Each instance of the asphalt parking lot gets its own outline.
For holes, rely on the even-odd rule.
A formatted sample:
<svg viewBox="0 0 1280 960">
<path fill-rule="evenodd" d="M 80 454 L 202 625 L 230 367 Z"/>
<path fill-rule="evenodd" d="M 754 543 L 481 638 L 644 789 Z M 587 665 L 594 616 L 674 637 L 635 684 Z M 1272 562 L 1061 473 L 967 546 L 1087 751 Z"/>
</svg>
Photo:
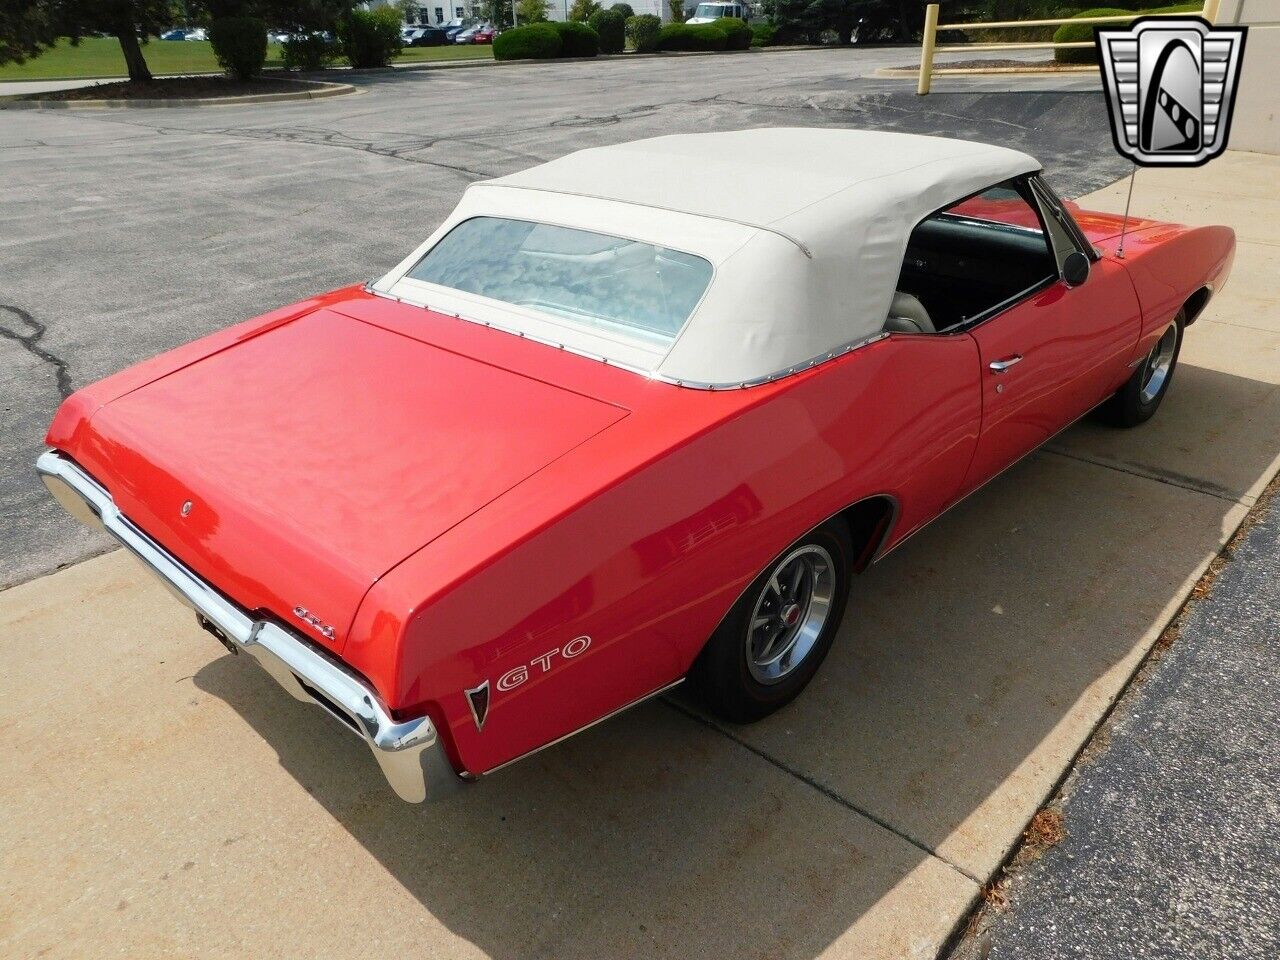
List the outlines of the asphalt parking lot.
<svg viewBox="0 0 1280 960">
<path fill-rule="evenodd" d="M 0 275 L 0 520 L 0 584 L 0 639 L 8 665 L 0 689 L 0 898 L 0 953 L 23 955 L 349 956 L 358 950 L 451 957 L 754 956 L 934 957 L 1189 591 L 1274 472 L 1280 441 L 1280 336 L 1274 159 L 1236 153 L 1183 177 L 1139 176 L 1135 213 L 1236 226 L 1241 242 L 1233 283 L 1188 335 L 1176 386 L 1155 422 L 1123 435 L 1085 422 L 954 510 L 860 579 L 841 638 L 812 688 L 794 706 L 751 728 L 719 729 L 682 698 L 651 703 L 512 768 L 447 805 L 407 808 L 386 792 L 367 753 L 203 636 L 185 613 L 118 551 L 33 580 L 105 546 L 63 520 L 30 473 L 59 394 L 153 353 L 315 291 L 377 274 L 433 229 L 468 183 L 590 145 L 663 133 L 767 125 L 862 125 L 992 139 L 1038 155 L 1061 190 L 1107 210 L 1122 206 L 1125 165 L 1111 150 L 1102 100 L 1090 91 L 1008 94 L 995 82 L 918 100 L 904 83 L 857 78 L 877 66 L 904 62 L 900 50 L 483 69 L 367 78 L 358 97 L 260 108 L 0 115 Z M 738 183 L 729 157 L 720 170 L 689 170 L 718 189 L 769 190 L 770 184 Z M 62 737 L 47 730 L 69 689 L 75 692 Z"/>
<path fill-rule="evenodd" d="M 579 148 L 668 133 L 772 125 L 859 125 L 977 137 L 1024 148 L 1043 160 L 1072 196 L 1107 183 L 1126 167 L 1106 146 L 1106 112 L 1096 94 L 1034 96 L 939 94 L 922 103 L 908 81 L 858 79 L 878 67 L 910 61 L 909 51 L 884 49 L 530 66 L 402 72 L 357 76 L 362 94 L 326 101 L 199 109 L 0 113 L 0 368 L 0 411 L 8 423 L 0 441 L 0 588 L 91 554 L 107 545 L 78 528 L 49 501 L 30 468 L 61 394 L 165 349 L 313 293 L 380 275 L 435 229 L 471 181 L 508 173 Z M 740 182 L 730 156 L 719 169 L 687 172 L 719 190 L 770 190 L 773 185 Z"/>
</svg>

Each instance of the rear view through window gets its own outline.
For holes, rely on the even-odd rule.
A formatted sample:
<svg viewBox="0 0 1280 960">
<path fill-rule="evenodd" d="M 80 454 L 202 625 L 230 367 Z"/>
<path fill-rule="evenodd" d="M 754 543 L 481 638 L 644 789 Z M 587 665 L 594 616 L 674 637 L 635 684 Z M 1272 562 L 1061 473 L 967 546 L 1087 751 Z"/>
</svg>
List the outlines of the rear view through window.
<svg viewBox="0 0 1280 960">
<path fill-rule="evenodd" d="M 478 217 L 460 223 L 435 245 L 409 273 L 408 277 L 554 315 L 601 333 L 623 334 L 661 345 L 671 343 L 707 289 L 713 268 L 705 259 L 666 248 L 589 231 L 502 218 Z"/>
</svg>

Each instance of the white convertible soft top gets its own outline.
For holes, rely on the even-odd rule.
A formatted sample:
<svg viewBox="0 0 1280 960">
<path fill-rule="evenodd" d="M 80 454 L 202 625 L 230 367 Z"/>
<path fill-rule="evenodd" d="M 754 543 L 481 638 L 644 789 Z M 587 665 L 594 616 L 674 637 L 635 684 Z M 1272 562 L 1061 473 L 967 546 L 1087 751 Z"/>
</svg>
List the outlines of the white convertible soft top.
<svg viewBox="0 0 1280 960">
<path fill-rule="evenodd" d="M 374 286 L 376 290 L 686 384 L 725 387 L 762 382 L 808 366 L 882 332 L 912 228 L 929 214 L 998 182 L 1041 169 L 1032 156 L 1002 147 L 946 138 L 845 129 L 771 128 L 745 131 L 668 136 L 576 152 L 516 174 L 471 185 L 453 213 L 428 240 Z M 608 337 L 569 321 L 404 276 L 436 242 L 461 221 L 479 216 L 506 217 L 612 234 L 698 255 L 711 262 L 716 272 L 704 297 L 669 348 Z"/>
</svg>

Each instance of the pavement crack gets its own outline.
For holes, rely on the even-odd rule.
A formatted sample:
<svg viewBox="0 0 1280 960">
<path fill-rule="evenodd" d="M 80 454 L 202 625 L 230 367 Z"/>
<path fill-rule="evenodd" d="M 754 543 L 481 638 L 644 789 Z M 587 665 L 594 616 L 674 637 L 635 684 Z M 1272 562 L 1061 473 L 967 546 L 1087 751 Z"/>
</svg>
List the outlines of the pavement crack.
<svg viewBox="0 0 1280 960">
<path fill-rule="evenodd" d="M 0 322 L 0 337 L 16 342 L 26 351 L 54 369 L 57 387 L 61 397 L 65 399 L 74 391 L 67 361 L 40 345 L 47 331 L 46 327 L 26 311 L 12 305 L 0 304 L 0 310 L 10 313 L 32 331 L 28 333 L 22 333 Z"/>
<path fill-rule="evenodd" d="M 1151 480 L 1222 500 L 1229 503 L 1244 505 L 1242 500 L 1235 496 L 1226 488 L 1214 483 L 1170 471 L 1130 464 L 1120 463 L 1107 459 L 1091 457 L 1071 452 L 1056 446 L 1046 446 L 1040 449 L 1047 453 L 1113 470 L 1133 476 Z"/>
<path fill-rule="evenodd" d="M 373 141 L 354 138 L 335 130 L 315 127 L 283 127 L 279 128 L 255 127 L 192 128 L 167 126 L 120 118 L 92 117 L 96 122 L 111 123 L 145 129 L 162 136 L 175 135 L 194 135 L 269 142 L 297 143 L 350 150 L 454 172 L 473 181 L 491 178 L 494 174 L 458 164 L 452 164 L 411 155 L 417 151 L 433 147 L 440 137 L 405 135 L 405 142 L 394 145 L 382 145 Z"/>
<path fill-rule="evenodd" d="M 686 707 L 670 697 L 661 697 L 660 702 L 700 724 L 722 735 L 777 769 L 800 781 L 839 805 L 861 816 L 893 834 L 925 854 L 944 863 L 980 887 L 984 882 L 962 867 L 939 854 L 936 850 L 870 811 L 860 806 L 817 779 L 789 765 L 740 737 L 730 730 L 710 719 Z"/>
</svg>

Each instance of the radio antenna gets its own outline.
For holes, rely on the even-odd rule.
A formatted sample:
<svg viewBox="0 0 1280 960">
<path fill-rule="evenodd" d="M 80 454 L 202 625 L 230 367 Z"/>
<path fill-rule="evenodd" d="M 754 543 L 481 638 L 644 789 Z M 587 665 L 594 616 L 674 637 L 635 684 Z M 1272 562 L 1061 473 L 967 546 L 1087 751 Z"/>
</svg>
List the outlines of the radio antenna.
<svg viewBox="0 0 1280 960">
<path fill-rule="evenodd" d="M 1135 163 L 1132 171 L 1128 190 L 1128 194 L 1116 255 L 1117 259 L 1124 260 L 1124 245 L 1133 193 L 1134 184 L 1138 167 Z"/>
</svg>

